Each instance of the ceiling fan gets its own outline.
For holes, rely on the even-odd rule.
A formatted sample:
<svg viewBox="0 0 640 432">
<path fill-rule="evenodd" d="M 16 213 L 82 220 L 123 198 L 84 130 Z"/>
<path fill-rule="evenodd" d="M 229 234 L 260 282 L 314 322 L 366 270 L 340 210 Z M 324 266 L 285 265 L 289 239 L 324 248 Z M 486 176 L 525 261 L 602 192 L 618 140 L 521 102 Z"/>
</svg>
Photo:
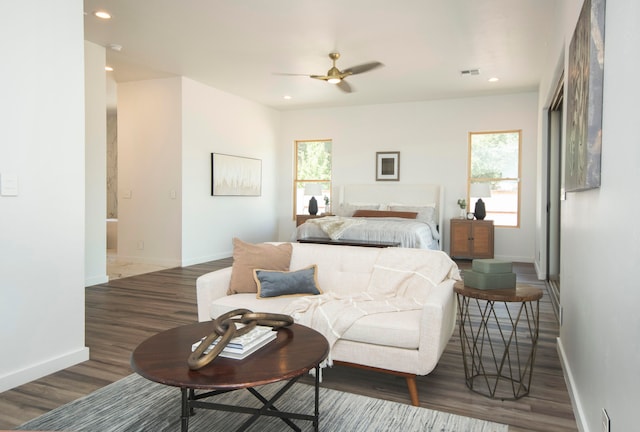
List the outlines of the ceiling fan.
<svg viewBox="0 0 640 432">
<path fill-rule="evenodd" d="M 333 84 L 336 84 L 339 89 L 347 93 L 349 93 L 353 91 L 350 85 L 345 80 L 346 77 L 366 72 L 385 65 L 377 61 L 367 63 L 347 68 L 341 71 L 336 66 L 336 60 L 340 58 L 340 54 L 336 52 L 331 52 L 329 56 L 333 63 L 332 67 L 327 71 L 326 75 L 287 74 L 278 74 L 278 75 L 301 76 L 307 76 L 311 78 L 326 81 Z"/>
</svg>

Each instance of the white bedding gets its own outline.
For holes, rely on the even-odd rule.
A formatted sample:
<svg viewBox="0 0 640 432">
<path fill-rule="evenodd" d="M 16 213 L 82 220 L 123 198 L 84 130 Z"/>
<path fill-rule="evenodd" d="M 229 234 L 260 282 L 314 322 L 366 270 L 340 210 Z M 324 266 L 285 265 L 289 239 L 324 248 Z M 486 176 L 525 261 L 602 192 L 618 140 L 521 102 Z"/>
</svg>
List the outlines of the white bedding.
<svg viewBox="0 0 640 432">
<path fill-rule="evenodd" d="M 344 240 L 358 240 L 392 242 L 399 242 L 401 247 L 439 250 L 439 234 L 433 224 L 411 219 L 388 217 L 380 218 L 368 217 L 366 218 L 342 218 L 348 220 L 358 220 L 358 224 L 352 224 L 341 232 L 338 238 Z M 295 235 L 297 239 L 313 237 L 330 238 L 329 234 L 322 229 L 322 223 L 318 224 L 322 218 L 309 220 L 297 227 Z"/>
</svg>

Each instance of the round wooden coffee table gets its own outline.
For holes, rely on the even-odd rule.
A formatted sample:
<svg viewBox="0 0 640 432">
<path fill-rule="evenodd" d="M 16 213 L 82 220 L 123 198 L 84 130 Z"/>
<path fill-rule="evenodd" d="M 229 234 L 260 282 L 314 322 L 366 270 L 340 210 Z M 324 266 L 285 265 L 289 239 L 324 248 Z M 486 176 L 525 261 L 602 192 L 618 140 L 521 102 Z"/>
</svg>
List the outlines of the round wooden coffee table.
<svg viewBox="0 0 640 432">
<path fill-rule="evenodd" d="M 319 405 L 319 365 L 329 354 L 329 344 L 321 334 L 310 328 L 296 324 L 279 329 L 277 338 L 243 360 L 238 360 L 219 357 L 206 366 L 198 370 L 191 370 L 187 363 L 193 343 L 213 332 L 213 323 L 209 321 L 182 326 L 162 332 L 142 342 L 132 353 L 131 364 L 135 372 L 151 381 L 180 388 L 182 393 L 182 406 L 181 423 L 183 432 L 188 431 L 189 418 L 195 408 L 212 409 L 233 412 L 240 412 L 253 415 L 238 430 L 245 430 L 262 415 L 281 418 L 294 430 L 300 430 L 290 419 L 313 421 L 314 431 L 318 431 Z M 315 368 L 315 403 L 313 415 L 279 411 L 273 404 L 302 376 Z M 203 399 L 238 389 L 247 389 L 265 405 L 260 409 L 225 405 L 203 401 Z M 253 387 L 288 380 L 270 401 L 265 398 Z M 208 390 L 198 395 L 195 390 Z"/>
</svg>

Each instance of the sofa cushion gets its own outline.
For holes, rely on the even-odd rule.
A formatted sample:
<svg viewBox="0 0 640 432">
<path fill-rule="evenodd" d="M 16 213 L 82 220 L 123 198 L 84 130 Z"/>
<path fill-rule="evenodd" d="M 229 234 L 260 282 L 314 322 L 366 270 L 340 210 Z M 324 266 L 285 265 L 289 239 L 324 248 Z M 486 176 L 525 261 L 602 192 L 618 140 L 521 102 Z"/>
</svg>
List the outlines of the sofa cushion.
<svg viewBox="0 0 640 432">
<path fill-rule="evenodd" d="M 262 269 L 284 271 L 288 271 L 291 259 L 292 249 L 291 243 L 284 243 L 277 245 L 263 243 L 261 244 L 254 244 L 246 243 L 234 237 L 233 242 L 234 248 L 232 270 L 231 277 L 227 294 L 248 293 L 257 293 L 257 286 L 253 276 L 253 270 L 257 268 Z"/>
<path fill-rule="evenodd" d="M 214 319 L 221 315 L 236 309 L 248 309 L 254 312 L 283 313 L 284 308 L 292 301 L 291 297 L 284 296 L 258 299 L 254 293 L 241 293 L 230 295 L 219 298 L 212 302 L 209 309 L 210 317 Z"/>
<path fill-rule="evenodd" d="M 291 259 L 290 270 L 298 270 L 315 264 L 318 268 L 318 282 L 324 292 L 333 291 L 339 294 L 348 295 L 349 293 L 366 291 L 372 272 L 373 267 L 379 255 L 382 248 L 361 247 L 353 246 L 342 246 L 306 243 L 293 243 L 293 251 Z"/>
<path fill-rule="evenodd" d="M 275 271 L 260 269 L 254 269 L 254 278 L 258 287 L 257 298 L 265 298 L 283 296 L 316 295 L 321 293 L 317 279 L 317 266 L 313 265 L 304 269 L 293 271 Z"/>
<path fill-rule="evenodd" d="M 418 349 L 420 334 L 420 323 L 422 310 L 411 310 L 407 311 L 403 311 L 373 314 L 361 317 L 343 334 L 342 339 L 370 344 L 410 349 Z"/>
<path fill-rule="evenodd" d="M 396 312 L 375 314 L 362 317 L 353 324 L 343 335 L 342 339 L 364 343 L 410 349 L 418 349 L 420 333 L 420 322 L 422 310 L 413 310 Z M 257 312 L 282 313 L 293 299 L 285 296 L 257 299 L 255 295 L 248 292 L 224 297 L 216 300 L 211 306 L 210 315 L 212 319 L 232 310 L 242 308 Z"/>
</svg>

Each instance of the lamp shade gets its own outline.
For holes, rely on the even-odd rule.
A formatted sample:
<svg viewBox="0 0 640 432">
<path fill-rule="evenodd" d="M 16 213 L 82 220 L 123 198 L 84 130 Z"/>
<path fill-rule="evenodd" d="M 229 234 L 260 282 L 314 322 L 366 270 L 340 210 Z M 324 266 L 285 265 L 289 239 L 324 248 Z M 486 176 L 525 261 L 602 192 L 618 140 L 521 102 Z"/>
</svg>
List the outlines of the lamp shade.
<svg viewBox="0 0 640 432">
<path fill-rule="evenodd" d="M 321 184 L 317 183 L 306 183 L 304 189 L 304 195 L 307 196 L 317 196 L 322 195 L 322 188 Z"/>
<path fill-rule="evenodd" d="M 491 190 L 490 183 L 472 183 L 470 189 L 470 197 L 479 198 L 487 198 L 491 197 Z"/>
</svg>

